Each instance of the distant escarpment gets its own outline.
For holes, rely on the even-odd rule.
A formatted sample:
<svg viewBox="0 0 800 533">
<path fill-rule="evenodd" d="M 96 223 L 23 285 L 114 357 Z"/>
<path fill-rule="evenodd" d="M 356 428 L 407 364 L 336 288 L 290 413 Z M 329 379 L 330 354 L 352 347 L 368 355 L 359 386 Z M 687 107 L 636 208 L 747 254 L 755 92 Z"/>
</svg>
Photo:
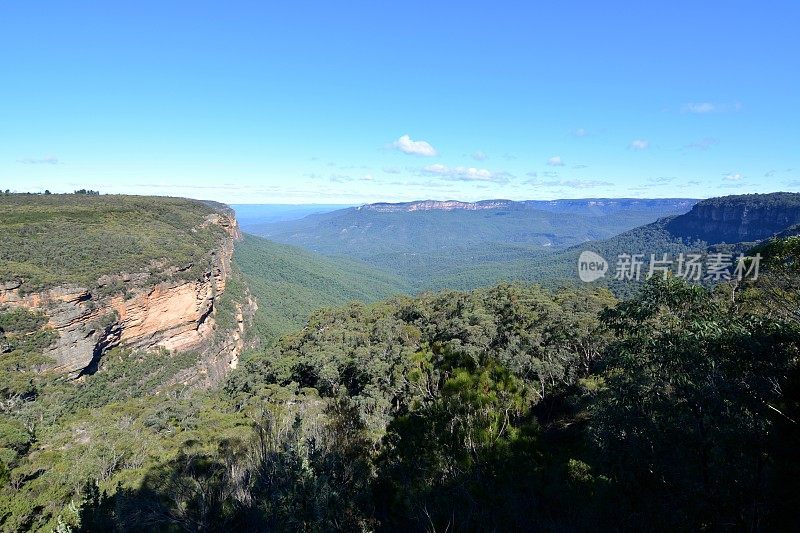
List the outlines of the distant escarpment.
<svg viewBox="0 0 800 533">
<path fill-rule="evenodd" d="M 684 239 L 704 241 L 710 244 L 746 242 L 756 241 L 768 238 L 800 222 L 800 193 L 771 193 L 730 196 L 705 200 L 696 204 L 690 212 L 676 217 L 666 224 L 666 229 L 673 235 Z"/>
<path fill-rule="evenodd" d="M 58 336 L 43 353 L 53 359 L 52 368 L 75 377 L 96 372 L 106 351 L 117 345 L 145 351 L 197 351 L 198 367 L 182 380 L 193 383 L 213 383 L 236 365 L 243 341 L 244 323 L 252 316 L 255 304 L 245 289 L 227 302 L 225 327 L 219 325 L 220 304 L 234 275 L 231 264 L 235 240 L 242 238 L 233 213 L 223 205 L 165 198 L 111 197 L 85 198 L 63 195 L 54 200 L 44 197 L 0 199 L 7 235 L 1 255 L 0 306 L 26 308 L 45 313 L 49 325 Z M 71 257 L 47 256 L 46 250 L 60 244 Z M 59 262 L 65 266 L 59 276 Z"/>
<path fill-rule="evenodd" d="M 484 200 L 476 202 L 427 200 L 396 203 L 379 203 L 367 204 L 354 208 L 358 211 L 370 211 L 384 213 L 424 211 L 448 211 L 461 210 L 465 211 L 500 210 L 535 210 L 551 212 L 562 212 L 574 214 L 601 215 L 622 211 L 653 209 L 660 210 L 685 211 L 691 208 L 698 200 L 683 198 L 655 199 L 616 198 L 588 198 L 585 199 L 537 200 L 515 201 L 502 199 Z"/>
<path fill-rule="evenodd" d="M 430 200 L 421 200 L 423 201 L 392 203 L 378 203 L 368 204 L 355 208 L 358 210 L 366 210 L 378 212 L 404 212 L 423 211 L 440 210 L 444 211 L 459 210 L 465 210 L 472 211 L 489 209 L 508 208 L 516 203 L 509 200 L 490 200 L 475 202 L 466 202 L 451 200 L 446 201 Z"/>
</svg>

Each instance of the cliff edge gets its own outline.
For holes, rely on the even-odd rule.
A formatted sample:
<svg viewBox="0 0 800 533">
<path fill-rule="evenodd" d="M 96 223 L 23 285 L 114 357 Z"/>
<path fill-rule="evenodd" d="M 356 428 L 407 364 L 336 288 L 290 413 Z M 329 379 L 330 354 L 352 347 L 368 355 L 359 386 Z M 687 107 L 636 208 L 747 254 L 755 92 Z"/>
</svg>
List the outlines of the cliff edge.
<svg viewBox="0 0 800 533">
<path fill-rule="evenodd" d="M 75 266 L 83 278 L 74 282 L 61 283 L 49 281 L 48 270 L 57 270 L 61 261 L 57 255 L 50 260 L 40 254 L 26 254 L 24 245 L 18 253 L 7 248 L 0 256 L 6 263 L 0 282 L 0 306 L 21 307 L 43 312 L 58 337 L 44 353 L 53 360 L 53 369 L 77 377 L 98 370 L 103 354 L 113 347 L 122 346 L 144 351 L 197 351 L 200 355 L 197 375 L 183 377 L 187 381 L 213 383 L 236 365 L 242 348 L 245 323 L 256 305 L 245 289 L 228 306 L 233 318 L 222 327 L 217 322 L 220 304 L 233 275 L 232 262 L 234 243 L 241 235 L 233 211 L 221 204 L 174 199 L 128 197 L 68 198 L 76 195 L 60 195 L 56 202 L 43 197 L 18 198 L 10 204 L 0 201 L 0 211 L 10 215 L 3 223 L 10 231 L 37 241 L 47 249 L 53 240 L 62 242 L 71 240 L 64 233 L 66 225 L 74 237 L 63 252 L 86 256 L 84 262 L 64 261 Z M 91 249 L 100 257 L 114 257 L 106 269 L 103 260 L 92 261 Z M 133 222 L 131 227 L 115 218 L 115 213 L 122 213 Z M 74 270 L 63 272 L 66 280 L 76 278 Z M 101 238 L 93 241 L 91 234 L 100 232 Z M 121 271 L 113 268 L 123 264 L 130 267 Z"/>
</svg>

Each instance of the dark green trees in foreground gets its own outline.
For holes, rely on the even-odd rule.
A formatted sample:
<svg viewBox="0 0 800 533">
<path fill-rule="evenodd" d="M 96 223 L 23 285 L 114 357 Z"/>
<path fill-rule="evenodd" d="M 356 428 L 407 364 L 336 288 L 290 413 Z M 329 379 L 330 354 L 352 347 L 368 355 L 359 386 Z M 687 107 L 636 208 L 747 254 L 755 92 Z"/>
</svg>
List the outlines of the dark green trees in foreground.
<svg viewBox="0 0 800 533">
<path fill-rule="evenodd" d="M 154 398 L 143 392 L 105 404 L 96 390 L 91 410 L 65 415 L 25 446 L 5 469 L 0 522 L 5 530 L 59 523 L 86 530 L 210 531 L 231 530 L 334 531 L 637 530 L 788 530 L 797 524 L 800 493 L 800 374 L 798 368 L 800 329 L 791 311 L 800 281 L 791 245 L 765 249 L 771 273 L 750 286 L 719 286 L 714 292 L 673 279 L 650 281 L 635 298 L 617 304 L 609 292 L 585 290 L 546 291 L 534 286 L 502 285 L 469 293 L 451 292 L 316 312 L 304 328 L 263 352 L 251 354 L 220 390 L 190 396 L 166 390 Z M 79 424 L 73 416 L 93 416 L 105 442 L 120 456 L 114 464 L 95 459 L 103 471 L 63 464 L 84 446 L 70 438 Z M 36 482 L 54 473 L 75 485 L 56 493 L 64 500 L 42 519 L 42 509 L 26 511 L 25 503 L 44 489 Z M 137 446 L 121 446 L 131 434 L 118 431 L 122 416 L 137 433 Z M 16 425 L 0 436 L 13 445 Z"/>
</svg>

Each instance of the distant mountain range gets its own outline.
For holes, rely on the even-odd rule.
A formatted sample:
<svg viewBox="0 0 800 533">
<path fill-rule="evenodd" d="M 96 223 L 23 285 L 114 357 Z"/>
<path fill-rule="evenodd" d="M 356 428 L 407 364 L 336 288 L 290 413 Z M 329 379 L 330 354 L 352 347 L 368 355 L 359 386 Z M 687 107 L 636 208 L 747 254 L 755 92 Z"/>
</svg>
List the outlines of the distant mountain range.
<svg viewBox="0 0 800 533">
<path fill-rule="evenodd" d="M 599 198 L 584 199 L 538 200 L 517 201 L 498 199 L 473 202 L 465 202 L 453 200 L 442 201 L 430 200 L 396 203 L 376 203 L 363 205 L 355 208 L 360 211 L 392 212 L 435 211 L 452 211 L 457 210 L 474 211 L 494 209 L 517 210 L 523 210 L 527 209 L 561 213 L 565 212 L 592 215 L 599 215 L 622 211 L 633 211 L 650 209 L 684 211 L 689 209 L 699 200 L 686 198 L 668 199 Z"/>
<path fill-rule="evenodd" d="M 441 201 L 430 200 L 401 203 L 380 203 L 316 214 L 297 220 L 268 224 L 251 224 L 243 229 L 276 241 L 296 245 L 328 256 L 346 256 L 402 278 L 416 291 L 448 288 L 467 289 L 487 285 L 502 279 L 536 281 L 551 285 L 576 280 L 575 266 L 581 250 L 593 250 L 609 258 L 621 253 L 678 253 L 689 250 L 746 249 L 746 243 L 753 243 L 800 225 L 800 193 L 775 194 L 730 196 L 699 201 L 691 199 L 590 199 L 539 201 L 488 200 L 477 202 Z"/>
<path fill-rule="evenodd" d="M 301 246 L 326 255 L 346 255 L 367 259 L 382 253 L 432 253 L 476 247 L 485 252 L 487 247 L 517 245 L 537 247 L 564 247 L 589 240 L 606 238 L 665 216 L 687 212 L 698 201 L 690 199 L 617 200 L 603 199 L 532 201 L 487 200 L 475 203 L 431 200 L 394 204 L 380 203 L 310 215 L 299 220 L 243 224 L 244 230 L 280 242 Z"/>
</svg>

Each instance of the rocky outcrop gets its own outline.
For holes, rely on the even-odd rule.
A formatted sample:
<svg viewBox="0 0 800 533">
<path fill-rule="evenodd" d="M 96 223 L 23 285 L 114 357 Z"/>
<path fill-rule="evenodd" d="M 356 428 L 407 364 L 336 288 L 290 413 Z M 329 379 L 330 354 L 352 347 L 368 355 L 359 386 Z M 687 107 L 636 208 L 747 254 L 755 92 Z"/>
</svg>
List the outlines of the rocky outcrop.
<svg viewBox="0 0 800 533">
<path fill-rule="evenodd" d="M 688 240 L 701 240 L 710 244 L 748 242 L 757 241 L 768 238 L 800 222 L 800 194 L 786 193 L 775 193 L 763 195 L 745 195 L 717 198 L 701 202 L 695 205 L 689 213 L 676 217 L 667 224 L 666 228 L 672 235 Z"/>
<path fill-rule="evenodd" d="M 178 383 L 188 386 L 208 387 L 217 383 L 229 372 L 238 367 L 239 357 L 245 347 L 245 331 L 247 326 L 251 321 L 257 308 L 256 300 L 248 294 L 241 303 L 236 303 L 235 319 L 236 323 L 235 327 L 226 331 L 221 335 L 216 335 L 216 343 L 206 348 L 204 356 L 196 367 L 180 371 L 167 385 Z"/>
<path fill-rule="evenodd" d="M 185 279 L 190 267 L 168 269 L 159 276 L 164 281 L 148 283 L 153 277 L 153 272 L 103 276 L 94 288 L 63 286 L 29 294 L 22 292 L 22 282 L 10 282 L 0 286 L 0 304 L 25 307 L 45 312 L 49 318 L 49 324 L 58 334 L 58 339 L 45 353 L 54 359 L 54 369 L 76 376 L 94 372 L 104 352 L 117 345 L 144 350 L 166 349 L 179 351 L 196 350 L 203 352 L 209 381 L 214 380 L 236 365 L 243 344 L 241 340 L 249 301 L 237 304 L 240 321 L 235 330 L 222 341 L 215 339 L 217 303 L 230 277 L 234 241 L 242 236 L 232 212 L 223 211 L 207 216 L 201 227 L 216 225 L 225 230 L 217 248 L 209 251 L 202 273 L 196 279 Z M 124 287 L 124 292 L 105 294 L 105 287 Z"/>
</svg>

